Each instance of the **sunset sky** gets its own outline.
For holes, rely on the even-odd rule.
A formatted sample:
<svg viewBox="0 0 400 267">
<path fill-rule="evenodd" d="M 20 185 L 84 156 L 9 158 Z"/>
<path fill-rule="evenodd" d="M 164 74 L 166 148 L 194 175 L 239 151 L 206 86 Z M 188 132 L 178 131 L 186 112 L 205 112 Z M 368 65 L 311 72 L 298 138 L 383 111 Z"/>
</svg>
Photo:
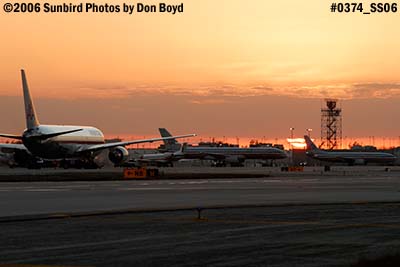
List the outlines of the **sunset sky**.
<svg viewBox="0 0 400 267">
<path fill-rule="evenodd" d="M 290 135 L 289 128 L 294 127 L 296 136 L 304 136 L 306 128 L 312 128 L 314 137 L 320 138 L 320 111 L 324 97 L 339 98 L 343 109 L 343 136 L 351 141 L 363 137 L 364 142 L 385 137 L 396 145 L 400 140 L 400 19 L 399 12 L 364 15 L 357 13 L 330 13 L 331 1 L 321 0 L 298 1 L 294 0 L 271 1 L 265 0 L 183 0 L 166 2 L 172 4 L 184 3 L 184 12 L 180 14 L 144 13 L 126 14 L 122 13 L 30 14 L 0 12 L 0 74 L 0 92 L 1 132 L 20 133 L 25 128 L 23 111 L 20 69 L 25 68 L 41 123 L 58 124 L 92 125 L 98 127 L 108 136 L 158 136 L 157 127 L 167 127 L 175 134 L 197 133 L 202 140 L 227 138 L 285 139 Z M 106 3 L 123 5 L 124 1 L 110 1 Z M 362 1 L 366 8 L 371 1 Z M 161 1 L 141 1 L 149 4 Z M 53 4 L 64 2 L 49 0 Z"/>
</svg>

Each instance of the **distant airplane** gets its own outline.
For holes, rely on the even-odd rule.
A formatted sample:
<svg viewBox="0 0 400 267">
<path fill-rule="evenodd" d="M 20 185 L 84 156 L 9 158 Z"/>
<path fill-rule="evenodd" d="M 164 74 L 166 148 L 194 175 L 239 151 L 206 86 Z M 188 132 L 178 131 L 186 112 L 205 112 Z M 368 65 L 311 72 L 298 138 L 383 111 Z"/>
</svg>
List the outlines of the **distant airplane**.
<svg viewBox="0 0 400 267">
<path fill-rule="evenodd" d="M 27 129 L 20 135 L 0 134 L 1 137 L 16 139 L 22 141 L 23 145 L 9 146 L 8 148 L 15 151 L 16 154 L 25 148 L 33 156 L 44 159 L 54 159 L 58 160 L 79 159 L 88 165 L 92 165 L 96 156 L 100 154 L 103 150 L 109 149 L 108 158 L 116 165 L 121 164 L 127 160 L 129 155 L 128 150 L 123 146 L 134 144 L 159 141 L 178 138 L 191 137 L 196 135 L 192 134 L 176 136 L 174 137 L 137 140 L 120 142 L 105 143 L 103 133 L 97 128 L 86 126 L 43 125 L 39 123 L 29 89 L 24 69 L 21 71 Z"/>
<path fill-rule="evenodd" d="M 128 162 L 128 164 L 132 163 L 136 165 L 144 165 L 142 164 L 155 165 L 160 167 L 164 166 L 167 167 L 171 167 L 173 166 L 173 162 L 176 161 L 180 160 L 184 158 L 184 153 L 186 149 L 188 143 L 184 143 L 180 148 L 178 151 L 172 152 L 153 153 L 151 154 L 144 154 L 139 157 L 133 159 Z M 165 140 L 168 141 L 170 140 Z"/>
<path fill-rule="evenodd" d="M 286 153 L 282 150 L 277 148 L 271 147 L 253 147 L 249 148 L 229 147 L 212 147 L 192 146 L 188 146 L 183 153 L 183 159 L 190 159 L 213 160 L 217 166 L 224 166 L 228 163 L 232 165 L 241 166 L 246 159 L 254 159 L 267 160 L 282 159 L 287 157 Z M 181 146 L 175 139 L 172 139 L 164 141 L 166 151 L 176 151 L 176 145 Z M 160 133 L 162 137 L 173 137 L 165 128 L 159 128 Z"/>
<path fill-rule="evenodd" d="M 166 150 L 171 151 L 177 151 L 181 149 L 181 144 L 176 141 L 178 140 L 174 139 L 169 139 L 164 141 L 165 147 L 165 148 L 169 148 Z M 159 128 L 159 130 L 161 137 L 171 137 L 171 134 L 164 128 Z"/>
<path fill-rule="evenodd" d="M 369 163 L 392 163 L 396 160 L 396 156 L 389 153 L 381 152 L 373 152 L 339 151 L 328 151 L 320 150 L 312 141 L 309 136 L 305 135 L 304 138 L 306 142 L 307 146 L 306 152 L 307 156 L 311 157 L 315 159 L 323 161 L 338 162 L 342 162 L 347 163 L 350 165 L 365 165 Z"/>
</svg>

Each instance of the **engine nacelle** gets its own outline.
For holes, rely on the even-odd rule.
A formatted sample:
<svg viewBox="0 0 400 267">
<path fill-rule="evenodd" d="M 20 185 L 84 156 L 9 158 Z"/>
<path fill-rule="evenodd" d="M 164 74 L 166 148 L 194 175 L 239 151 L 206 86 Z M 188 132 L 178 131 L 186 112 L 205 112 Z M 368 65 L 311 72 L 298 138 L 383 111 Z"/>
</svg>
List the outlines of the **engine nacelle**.
<svg viewBox="0 0 400 267">
<path fill-rule="evenodd" d="M 110 151 L 108 155 L 110 161 L 116 165 L 119 165 L 123 163 L 129 158 L 129 154 L 128 150 L 124 147 L 122 146 L 118 146 L 111 150 Z"/>
</svg>

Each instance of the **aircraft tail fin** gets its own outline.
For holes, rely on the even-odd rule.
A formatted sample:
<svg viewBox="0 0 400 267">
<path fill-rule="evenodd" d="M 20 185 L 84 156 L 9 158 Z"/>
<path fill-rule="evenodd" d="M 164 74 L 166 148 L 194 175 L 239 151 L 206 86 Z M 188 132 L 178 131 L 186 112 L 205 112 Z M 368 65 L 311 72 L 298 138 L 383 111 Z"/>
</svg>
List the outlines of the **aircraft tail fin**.
<svg viewBox="0 0 400 267">
<path fill-rule="evenodd" d="M 40 125 L 38 118 L 36 114 L 35 108 L 31 97 L 25 73 L 25 72 L 22 68 L 21 73 L 22 83 L 24 99 L 25 108 L 26 124 L 27 129 L 31 129 Z"/>
<path fill-rule="evenodd" d="M 170 137 L 173 135 L 165 128 L 159 128 L 159 130 L 161 137 Z M 166 140 L 164 141 L 169 143 L 168 144 L 177 144 L 177 143 L 176 139 L 168 139 L 170 140 Z M 168 143 L 164 143 L 166 144 Z"/>
<path fill-rule="evenodd" d="M 305 135 L 304 138 L 307 146 L 307 150 L 319 150 L 319 148 L 312 142 L 311 138 L 307 135 Z"/>
<path fill-rule="evenodd" d="M 166 150 L 171 151 L 175 151 L 180 149 L 181 145 L 175 138 L 171 138 L 171 139 L 164 140 L 165 148 Z M 165 128 L 159 128 L 159 130 L 161 137 L 170 137 L 173 135 Z"/>
</svg>

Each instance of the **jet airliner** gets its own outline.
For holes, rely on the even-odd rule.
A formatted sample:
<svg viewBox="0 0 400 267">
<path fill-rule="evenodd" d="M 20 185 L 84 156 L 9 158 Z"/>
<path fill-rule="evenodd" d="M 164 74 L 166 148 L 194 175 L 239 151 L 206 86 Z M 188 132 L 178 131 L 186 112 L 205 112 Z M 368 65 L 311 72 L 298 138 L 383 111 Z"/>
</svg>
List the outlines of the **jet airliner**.
<svg viewBox="0 0 400 267">
<path fill-rule="evenodd" d="M 382 152 L 370 152 L 348 151 L 328 151 L 320 150 L 312 141 L 309 136 L 305 135 L 304 138 L 306 142 L 307 146 L 306 152 L 307 156 L 308 156 L 321 161 L 340 162 L 348 163 L 350 165 L 365 165 L 369 163 L 392 163 L 397 159 L 393 154 Z"/>
<path fill-rule="evenodd" d="M 129 154 L 125 146 L 132 144 L 160 141 L 177 138 L 182 138 L 196 136 L 193 134 L 183 135 L 172 137 L 137 140 L 109 143 L 105 143 L 103 134 L 98 128 L 87 126 L 44 125 L 40 124 L 30 93 L 24 69 L 21 71 L 22 82 L 25 110 L 26 124 L 27 129 L 20 135 L 4 134 L 0 134 L 0 137 L 15 139 L 22 141 L 23 144 L 9 145 L 8 150 L 13 150 L 16 152 L 26 150 L 30 154 L 36 157 L 47 159 L 61 160 L 72 159 L 79 159 L 89 164 L 92 164 L 96 156 L 100 154 L 103 150 L 109 149 L 108 158 L 116 165 L 120 165 L 128 159 Z"/>
<path fill-rule="evenodd" d="M 287 158 L 285 151 L 274 147 L 252 147 L 248 148 L 230 147 L 210 147 L 192 146 L 188 146 L 180 155 L 179 159 L 192 159 L 213 160 L 216 164 L 216 166 L 224 166 L 228 163 L 232 165 L 243 166 L 243 162 L 247 159 L 271 160 Z M 164 141 L 165 149 L 170 152 L 177 151 L 175 150 L 182 145 L 173 138 Z M 165 128 L 159 128 L 159 131 L 162 137 L 173 137 Z"/>
</svg>

